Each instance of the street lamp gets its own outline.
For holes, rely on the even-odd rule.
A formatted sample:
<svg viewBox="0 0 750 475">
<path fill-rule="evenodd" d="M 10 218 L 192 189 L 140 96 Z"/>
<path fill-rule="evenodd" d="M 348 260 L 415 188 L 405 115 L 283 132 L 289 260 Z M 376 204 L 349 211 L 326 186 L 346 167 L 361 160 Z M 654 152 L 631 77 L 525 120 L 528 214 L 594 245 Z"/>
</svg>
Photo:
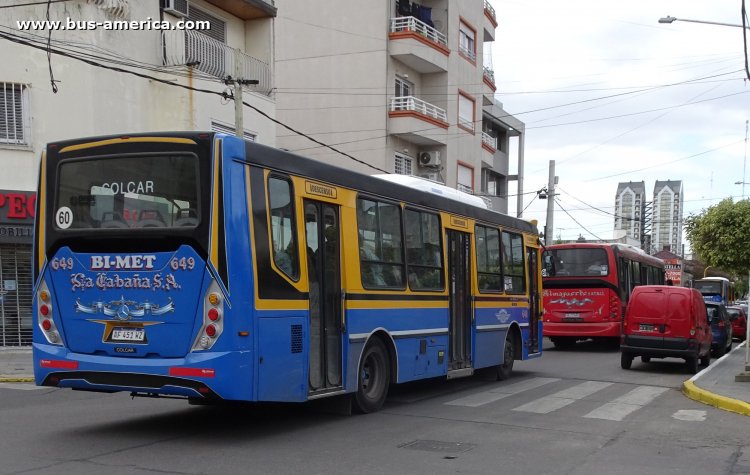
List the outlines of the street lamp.
<svg viewBox="0 0 750 475">
<path fill-rule="evenodd" d="M 745 186 L 743 185 L 750 185 L 750 183 L 748 182 L 741 181 L 737 181 L 733 183 L 736 185 L 742 185 L 742 196 L 744 200 L 745 194 L 745 189 L 744 191 Z"/>
<path fill-rule="evenodd" d="M 681 21 L 699 23 L 710 24 L 714 25 L 727 26 L 738 27 L 743 28 L 743 25 L 739 24 L 734 24 L 728 23 L 707 21 L 697 20 L 678 18 L 671 16 L 667 16 L 665 17 L 659 18 L 658 23 L 669 24 L 673 23 L 675 21 Z M 750 29 L 750 27 L 745 26 L 746 29 Z"/>
</svg>

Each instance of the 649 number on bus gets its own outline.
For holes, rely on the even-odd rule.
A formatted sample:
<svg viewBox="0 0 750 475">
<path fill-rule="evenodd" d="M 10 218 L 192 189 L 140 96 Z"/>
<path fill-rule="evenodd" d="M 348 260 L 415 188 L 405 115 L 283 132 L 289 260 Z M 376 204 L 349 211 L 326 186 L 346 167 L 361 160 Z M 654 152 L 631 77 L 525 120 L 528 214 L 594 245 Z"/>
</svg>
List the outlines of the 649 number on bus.
<svg viewBox="0 0 750 475">
<path fill-rule="evenodd" d="M 173 257 L 170 262 L 170 266 L 174 271 L 181 270 L 193 270 L 195 266 L 195 259 L 192 257 L 184 258 L 186 257 L 179 258 Z"/>
</svg>

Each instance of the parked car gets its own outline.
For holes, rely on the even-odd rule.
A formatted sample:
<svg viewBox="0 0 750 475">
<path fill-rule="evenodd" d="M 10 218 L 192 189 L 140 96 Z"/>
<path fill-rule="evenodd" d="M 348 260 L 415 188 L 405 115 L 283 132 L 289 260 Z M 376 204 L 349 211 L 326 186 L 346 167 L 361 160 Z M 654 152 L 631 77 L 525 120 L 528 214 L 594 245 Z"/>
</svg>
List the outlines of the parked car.
<svg viewBox="0 0 750 475">
<path fill-rule="evenodd" d="M 697 289 L 656 285 L 637 286 L 631 295 L 626 311 L 621 339 L 621 368 L 630 369 L 634 357 L 640 356 L 643 363 L 649 363 L 652 358 L 676 357 L 684 359 L 689 373 L 697 373 L 698 361 L 706 367 L 710 362 L 712 335 L 705 305 L 701 294 Z"/>
<path fill-rule="evenodd" d="M 740 341 L 744 340 L 746 336 L 747 320 L 747 312 L 739 305 L 737 306 L 731 306 L 727 307 L 727 312 L 729 316 L 732 328 L 732 337 Z"/>
<path fill-rule="evenodd" d="M 706 302 L 707 313 L 711 324 L 712 337 L 713 339 L 711 348 L 715 356 L 719 357 L 727 353 L 732 347 L 732 337 L 731 339 L 732 328 L 726 308 L 723 304 L 714 302 Z"/>
</svg>

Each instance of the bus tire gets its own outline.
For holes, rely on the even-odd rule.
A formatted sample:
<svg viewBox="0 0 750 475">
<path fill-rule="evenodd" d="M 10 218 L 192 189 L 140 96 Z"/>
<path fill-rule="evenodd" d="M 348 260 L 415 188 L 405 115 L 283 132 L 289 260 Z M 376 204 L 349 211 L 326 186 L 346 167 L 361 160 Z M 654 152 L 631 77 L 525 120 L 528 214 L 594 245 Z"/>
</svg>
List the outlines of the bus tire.
<svg viewBox="0 0 750 475">
<path fill-rule="evenodd" d="M 551 337 L 550 340 L 554 345 L 556 349 L 567 349 L 571 348 L 575 345 L 576 341 L 573 337 Z"/>
<path fill-rule="evenodd" d="M 361 358 L 358 374 L 358 387 L 353 399 L 355 411 L 365 414 L 378 411 L 383 405 L 387 396 L 390 380 L 390 363 L 387 350 L 379 338 L 373 338 L 364 351 Z"/>
<path fill-rule="evenodd" d="M 630 354 L 622 352 L 621 357 L 621 368 L 627 370 L 631 368 L 632 362 L 634 357 Z"/>
<path fill-rule="evenodd" d="M 497 380 L 506 380 L 511 376 L 515 357 L 515 339 L 510 331 L 506 337 L 503 362 L 502 364 L 497 365 Z"/>
</svg>

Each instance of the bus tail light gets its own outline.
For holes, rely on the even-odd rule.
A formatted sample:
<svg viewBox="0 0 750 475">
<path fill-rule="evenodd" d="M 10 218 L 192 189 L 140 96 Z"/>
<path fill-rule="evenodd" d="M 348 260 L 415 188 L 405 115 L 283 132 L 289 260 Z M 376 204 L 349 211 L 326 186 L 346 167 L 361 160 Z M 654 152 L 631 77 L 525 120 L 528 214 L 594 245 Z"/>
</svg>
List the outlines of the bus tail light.
<svg viewBox="0 0 750 475">
<path fill-rule="evenodd" d="M 620 319 L 620 301 L 618 297 L 614 293 L 610 292 L 609 304 L 610 310 L 610 318 L 615 319 Z"/>
<path fill-rule="evenodd" d="M 218 285 L 216 281 L 212 281 L 204 297 L 204 303 L 202 311 L 203 318 L 203 322 L 195 342 L 192 348 L 192 351 L 208 350 L 213 346 L 220 336 L 223 330 L 223 323 L 222 318 L 224 307 L 224 300 Z"/>
<path fill-rule="evenodd" d="M 46 282 L 42 280 L 36 294 L 38 312 L 36 316 L 40 328 L 48 343 L 56 345 L 62 345 L 61 337 L 56 327 L 54 319 L 55 314 L 50 293 Z"/>
</svg>

